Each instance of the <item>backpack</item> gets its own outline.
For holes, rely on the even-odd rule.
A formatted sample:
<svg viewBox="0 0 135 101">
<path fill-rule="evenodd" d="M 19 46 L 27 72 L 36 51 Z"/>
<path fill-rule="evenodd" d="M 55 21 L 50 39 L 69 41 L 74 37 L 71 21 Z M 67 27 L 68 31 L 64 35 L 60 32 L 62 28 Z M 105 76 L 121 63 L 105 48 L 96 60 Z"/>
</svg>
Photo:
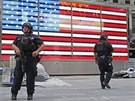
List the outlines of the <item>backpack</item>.
<svg viewBox="0 0 135 101">
<path fill-rule="evenodd" d="M 98 42 L 96 47 L 97 53 L 103 52 L 103 53 L 107 51 L 108 51 L 108 47 L 106 46 L 105 42 L 101 42 L 103 41 L 99 42 Z"/>
</svg>

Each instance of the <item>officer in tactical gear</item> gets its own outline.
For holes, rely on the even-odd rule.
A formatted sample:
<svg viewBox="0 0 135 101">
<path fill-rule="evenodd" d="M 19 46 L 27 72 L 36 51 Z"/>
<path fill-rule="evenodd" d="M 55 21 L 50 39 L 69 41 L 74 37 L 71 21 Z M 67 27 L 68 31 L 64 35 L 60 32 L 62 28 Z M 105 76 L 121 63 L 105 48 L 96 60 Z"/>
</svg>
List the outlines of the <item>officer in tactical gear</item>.
<svg viewBox="0 0 135 101">
<path fill-rule="evenodd" d="M 27 100 L 32 100 L 33 98 L 34 89 L 35 85 L 35 77 L 37 74 L 37 68 L 36 66 L 38 62 L 38 58 L 39 52 L 43 50 L 45 46 L 42 40 L 36 35 L 32 34 L 33 32 L 33 26 L 29 23 L 27 22 L 22 25 L 22 32 L 25 34 L 17 36 L 12 45 L 12 49 L 15 50 L 16 56 L 16 64 L 14 72 L 14 77 L 13 84 L 11 90 L 12 95 L 11 100 L 16 100 L 17 98 L 18 91 L 20 90 L 24 74 L 26 73 L 26 79 L 27 95 L 28 95 Z"/>
<path fill-rule="evenodd" d="M 100 76 L 101 88 L 104 89 L 105 89 L 106 86 L 109 90 L 111 87 L 109 86 L 109 82 L 112 76 L 113 71 L 112 60 L 112 56 L 113 48 L 111 44 L 107 41 L 108 37 L 106 34 L 101 34 L 99 42 L 96 43 L 94 49 L 94 53 L 96 62 L 98 65 L 99 70 L 100 72 Z M 105 75 L 106 72 L 106 77 Z"/>
</svg>

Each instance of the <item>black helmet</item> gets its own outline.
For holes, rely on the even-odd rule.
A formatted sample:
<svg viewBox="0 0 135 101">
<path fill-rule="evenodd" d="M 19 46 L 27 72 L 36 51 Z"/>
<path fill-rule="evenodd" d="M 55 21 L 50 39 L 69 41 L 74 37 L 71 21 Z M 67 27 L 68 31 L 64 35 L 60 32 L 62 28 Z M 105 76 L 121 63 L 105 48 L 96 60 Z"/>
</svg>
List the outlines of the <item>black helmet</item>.
<svg viewBox="0 0 135 101">
<path fill-rule="evenodd" d="M 105 34 L 101 34 L 100 39 L 101 40 L 107 40 L 107 37 L 109 37 Z"/>
<path fill-rule="evenodd" d="M 24 27 L 28 27 L 30 29 L 30 33 L 33 33 L 33 26 L 28 22 L 24 23 L 22 26 L 22 30 Z"/>
</svg>

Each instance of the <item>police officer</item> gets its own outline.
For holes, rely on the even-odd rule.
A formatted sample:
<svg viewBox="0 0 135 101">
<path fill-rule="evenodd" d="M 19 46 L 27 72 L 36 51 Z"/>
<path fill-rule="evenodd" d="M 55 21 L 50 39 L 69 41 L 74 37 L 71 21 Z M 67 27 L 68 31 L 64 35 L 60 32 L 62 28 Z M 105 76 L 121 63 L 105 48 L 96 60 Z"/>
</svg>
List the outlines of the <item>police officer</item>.
<svg viewBox="0 0 135 101">
<path fill-rule="evenodd" d="M 105 89 L 106 86 L 109 90 L 111 87 L 109 86 L 109 82 L 112 76 L 113 71 L 112 60 L 112 56 L 113 48 L 111 44 L 107 41 L 108 37 L 106 34 L 101 34 L 99 42 L 96 43 L 94 49 L 94 53 L 96 62 L 98 65 L 99 70 L 100 72 L 100 76 L 101 88 L 104 89 Z M 105 77 L 105 73 L 106 71 L 106 75 Z"/>
<path fill-rule="evenodd" d="M 13 84 L 11 90 L 12 95 L 11 100 L 16 100 L 17 98 L 18 91 L 20 90 L 24 74 L 26 73 L 26 79 L 27 95 L 28 95 L 27 100 L 32 100 L 33 98 L 34 89 L 35 83 L 35 76 L 37 75 L 37 71 L 36 66 L 38 62 L 38 58 L 39 52 L 43 50 L 45 46 L 42 40 L 36 35 L 32 34 L 33 32 L 33 26 L 29 23 L 27 22 L 22 25 L 22 32 L 25 34 L 18 36 L 17 36 L 12 45 L 12 49 L 15 50 L 16 56 L 16 64 L 14 72 L 14 77 Z"/>
</svg>

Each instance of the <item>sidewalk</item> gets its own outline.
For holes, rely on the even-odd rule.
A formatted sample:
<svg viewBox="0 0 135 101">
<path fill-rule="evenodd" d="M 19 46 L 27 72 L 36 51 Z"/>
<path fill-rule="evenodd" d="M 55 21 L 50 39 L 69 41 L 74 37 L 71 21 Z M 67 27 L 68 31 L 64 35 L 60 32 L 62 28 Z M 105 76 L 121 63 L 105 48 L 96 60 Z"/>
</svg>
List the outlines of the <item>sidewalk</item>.
<svg viewBox="0 0 135 101">
<path fill-rule="evenodd" d="M 59 85 L 56 81 L 53 85 L 53 83 L 45 83 L 47 84 L 43 87 L 39 86 L 36 86 L 35 90 L 34 97 L 33 101 L 134 101 L 135 99 L 135 80 L 134 78 L 126 79 L 112 79 L 110 83 L 111 89 L 106 89 L 104 90 L 100 88 L 99 80 L 99 76 L 56 76 L 50 78 L 56 78 L 53 80 L 58 80 L 61 84 Z M 11 101 L 10 98 L 11 98 L 10 91 L 11 87 L 4 87 L 0 86 L 0 101 Z M 20 91 L 19 90 L 18 96 L 18 100 L 16 101 L 27 101 L 26 87 L 24 85 Z M 45 81 L 48 82 L 50 81 Z"/>
</svg>

